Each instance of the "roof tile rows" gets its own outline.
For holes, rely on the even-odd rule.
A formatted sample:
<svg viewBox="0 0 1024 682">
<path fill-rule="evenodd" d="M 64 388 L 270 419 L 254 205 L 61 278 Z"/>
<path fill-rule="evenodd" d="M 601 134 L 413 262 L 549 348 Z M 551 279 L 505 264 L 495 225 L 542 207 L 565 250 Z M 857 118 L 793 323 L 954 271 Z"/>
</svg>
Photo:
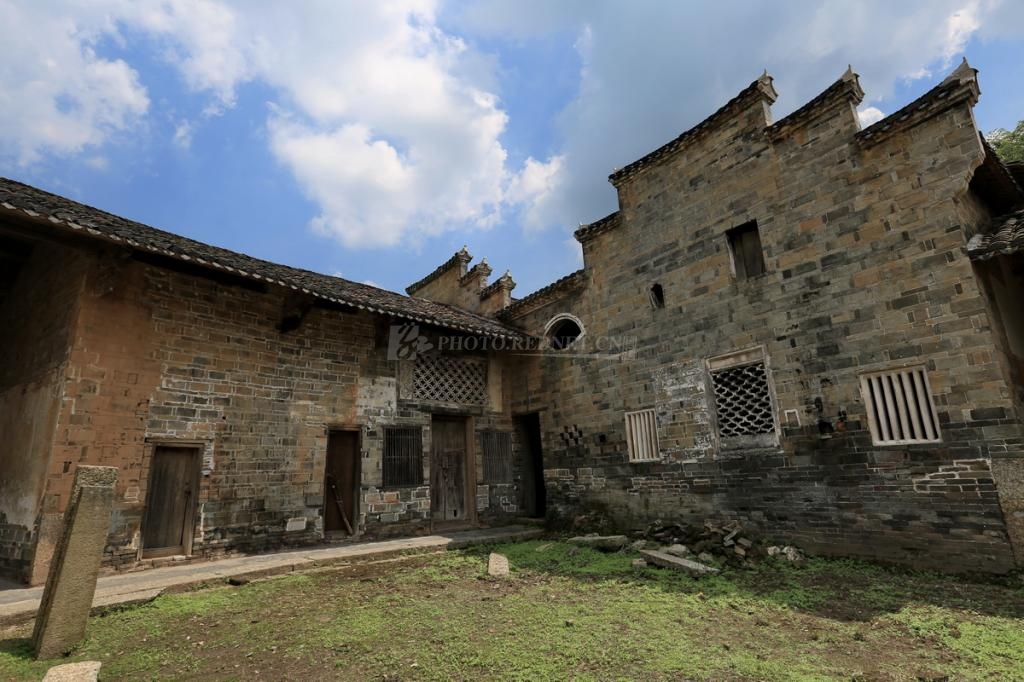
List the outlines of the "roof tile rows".
<svg viewBox="0 0 1024 682">
<path fill-rule="evenodd" d="M 55 227 L 97 239 L 124 245 L 136 250 L 158 254 L 247 278 L 282 286 L 333 302 L 410 321 L 491 337 L 520 338 L 524 333 L 500 322 L 448 305 L 422 299 L 411 298 L 393 292 L 306 270 L 262 260 L 144 225 L 10 179 L 0 178 L 0 215 L 45 219 Z"/>
<path fill-rule="evenodd" d="M 986 260 L 1001 255 L 1010 255 L 1018 253 L 1024 253 L 1024 208 L 996 219 L 988 233 L 974 235 L 967 244 L 967 253 L 972 260 Z"/>
</svg>

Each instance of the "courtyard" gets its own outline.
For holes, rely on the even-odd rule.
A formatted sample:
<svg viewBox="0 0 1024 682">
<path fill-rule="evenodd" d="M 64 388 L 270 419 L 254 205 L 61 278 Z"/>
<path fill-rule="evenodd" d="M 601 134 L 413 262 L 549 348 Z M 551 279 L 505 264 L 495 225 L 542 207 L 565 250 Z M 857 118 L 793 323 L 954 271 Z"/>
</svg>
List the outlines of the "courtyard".
<svg viewBox="0 0 1024 682">
<path fill-rule="evenodd" d="M 346 679 L 350 680 L 543 679 L 883 680 L 1024 679 L 1024 588 L 1019 577 L 978 580 L 888 568 L 857 561 L 814 558 L 800 568 L 772 558 L 742 569 L 725 567 L 720 575 L 695 579 L 674 571 L 632 565 L 638 555 L 627 551 L 607 554 L 553 540 L 533 540 L 337 567 L 159 597 L 150 603 L 113 610 L 91 619 L 86 640 L 67 660 L 101 660 L 101 679 Z M 30 654 L 30 627 L 26 625 L 0 630 L 0 679 L 37 680 L 57 661 L 33 661 Z M 512 567 L 509 579 L 487 577 L 489 551 L 506 554 Z"/>
</svg>

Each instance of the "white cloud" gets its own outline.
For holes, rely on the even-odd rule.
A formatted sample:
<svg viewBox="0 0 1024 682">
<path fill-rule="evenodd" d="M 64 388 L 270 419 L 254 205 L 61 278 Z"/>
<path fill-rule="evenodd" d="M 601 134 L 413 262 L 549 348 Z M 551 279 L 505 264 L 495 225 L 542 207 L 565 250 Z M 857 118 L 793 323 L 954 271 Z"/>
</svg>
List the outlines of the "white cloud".
<svg viewBox="0 0 1024 682">
<path fill-rule="evenodd" d="M 872 106 L 862 106 L 857 112 L 859 121 L 862 127 L 867 127 L 878 121 L 882 120 L 886 116 L 879 108 Z"/>
<path fill-rule="evenodd" d="M 149 100 L 135 70 L 120 59 L 107 59 L 96 55 L 96 44 L 116 32 L 107 15 L 108 4 L 99 0 L 93 4 L 78 5 L 79 11 L 70 16 L 42 3 L 0 3 L 0 158 L 9 158 L 23 166 L 33 163 L 45 154 L 72 155 L 102 144 L 109 135 L 130 129 L 148 109 Z"/>
<path fill-rule="evenodd" d="M 186 150 L 190 148 L 193 140 L 193 127 L 191 123 L 187 121 L 180 121 L 175 127 L 174 133 L 172 138 L 172 142 L 181 149 Z"/>
</svg>

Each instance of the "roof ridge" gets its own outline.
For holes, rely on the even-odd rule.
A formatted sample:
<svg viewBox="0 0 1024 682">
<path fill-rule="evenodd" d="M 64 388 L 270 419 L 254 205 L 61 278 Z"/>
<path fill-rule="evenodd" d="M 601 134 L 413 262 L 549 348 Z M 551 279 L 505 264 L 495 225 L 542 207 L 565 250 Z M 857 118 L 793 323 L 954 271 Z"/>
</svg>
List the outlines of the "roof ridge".
<svg viewBox="0 0 1024 682">
<path fill-rule="evenodd" d="M 859 83 L 859 75 L 852 71 L 852 66 L 848 66 L 847 70 L 835 81 L 819 94 L 791 113 L 767 127 L 766 131 L 770 137 L 777 137 L 783 134 L 784 130 L 814 118 L 820 112 L 819 108 L 828 101 L 844 96 L 854 100 L 857 105 L 863 100 L 864 92 Z"/>
<path fill-rule="evenodd" d="M 152 227 L 15 180 L 0 177 L 0 211 L 17 212 L 79 234 L 219 270 L 301 291 L 323 299 L 376 313 L 445 328 L 489 336 L 522 337 L 522 331 L 453 306 L 446 306 L 338 277 L 268 261 Z"/>
<path fill-rule="evenodd" d="M 503 319 L 507 318 L 518 312 L 523 308 L 532 304 L 562 288 L 567 286 L 580 284 L 579 280 L 585 275 L 585 269 L 580 269 L 564 276 L 540 289 L 514 302 L 497 312 L 497 317 Z"/>
<path fill-rule="evenodd" d="M 719 123 L 741 103 L 753 97 L 760 97 L 766 99 L 771 103 L 777 99 L 777 93 L 774 88 L 772 77 L 765 71 L 762 75 L 753 81 L 736 95 L 704 119 L 676 137 L 640 158 L 613 172 L 609 177 L 609 181 L 614 185 L 635 174 L 645 167 L 679 149 L 686 143 L 696 138 L 701 134 L 708 131 Z"/>
</svg>

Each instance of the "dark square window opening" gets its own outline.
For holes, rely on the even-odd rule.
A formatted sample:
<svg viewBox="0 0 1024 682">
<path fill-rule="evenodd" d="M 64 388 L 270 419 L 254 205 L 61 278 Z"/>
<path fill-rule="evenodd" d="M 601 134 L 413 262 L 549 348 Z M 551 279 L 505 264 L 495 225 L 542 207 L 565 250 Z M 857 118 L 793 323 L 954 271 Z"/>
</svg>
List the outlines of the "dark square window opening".
<svg viewBox="0 0 1024 682">
<path fill-rule="evenodd" d="M 726 233 L 737 279 L 749 279 L 764 274 L 766 270 L 762 246 L 756 221 L 751 221 L 730 230 Z"/>
</svg>

